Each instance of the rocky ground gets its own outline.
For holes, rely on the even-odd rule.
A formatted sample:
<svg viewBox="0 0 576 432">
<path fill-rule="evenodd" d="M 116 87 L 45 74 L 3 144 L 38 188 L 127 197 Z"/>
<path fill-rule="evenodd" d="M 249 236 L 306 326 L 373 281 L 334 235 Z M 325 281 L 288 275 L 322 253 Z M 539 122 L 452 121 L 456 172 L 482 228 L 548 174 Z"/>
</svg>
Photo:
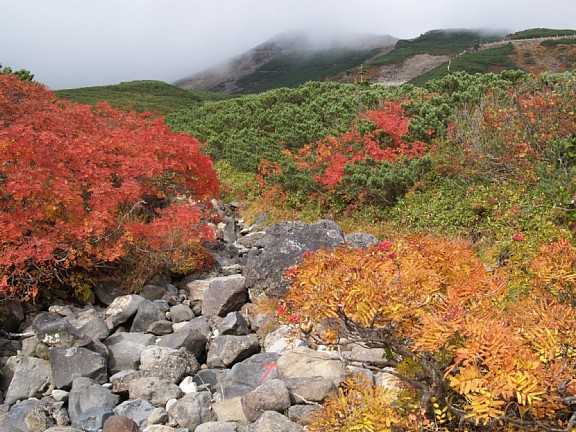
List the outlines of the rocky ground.
<svg viewBox="0 0 576 432">
<path fill-rule="evenodd" d="M 3 403 L 0 407 L 0 432 L 142 431 L 147 432 L 232 432 L 303 431 L 310 413 L 353 371 L 367 373 L 374 382 L 390 382 L 391 375 L 385 372 L 373 373 L 367 366 L 381 362 L 384 352 L 352 345 L 342 352 L 313 349 L 302 339 L 299 327 L 275 325 L 271 316 L 256 311 L 251 301 L 258 297 L 280 295 L 288 289 L 281 273 L 286 268 L 295 264 L 305 251 L 340 246 L 343 242 L 364 247 L 379 240 L 367 234 L 344 235 L 335 223 L 325 220 L 312 224 L 284 222 L 262 230 L 257 224 L 248 228 L 234 216 L 232 207 L 221 208 L 223 222 L 218 226 L 219 240 L 213 252 L 219 264 L 210 274 L 191 275 L 178 282 L 158 274 L 136 294 L 126 295 L 110 283 L 96 288 L 93 302 L 80 307 L 56 300 L 47 310 L 25 317 L 16 304 L 11 315 L 31 321 L 0 340 Z"/>
</svg>

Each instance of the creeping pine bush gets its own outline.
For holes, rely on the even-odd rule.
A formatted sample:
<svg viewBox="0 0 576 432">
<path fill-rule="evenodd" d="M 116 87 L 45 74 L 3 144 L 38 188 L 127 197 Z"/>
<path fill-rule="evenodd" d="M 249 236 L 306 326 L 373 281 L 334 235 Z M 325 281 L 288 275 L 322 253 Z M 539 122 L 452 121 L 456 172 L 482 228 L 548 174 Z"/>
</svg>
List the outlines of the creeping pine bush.
<svg viewBox="0 0 576 432">
<path fill-rule="evenodd" d="M 432 167 L 425 142 L 409 139 L 407 135 L 410 118 L 405 116 L 401 104 L 397 102 L 387 102 L 383 108 L 366 112 L 358 117 L 350 130 L 337 136 L 329 136 L 307 145 L 294 152 L 285 151 L 283 160 L 278 161 L 263 161 L 260 167 L 261 178 L 269 185 L 279 185 L 285 190 L 293 192 L 302 191 L 331 207 L 336 208 L 361 203 L 387 206 L 391 205 L 422 177 Z"/>
<path fill-rule="evenodd" d="M 213 238 L 214 232 L 206 223 L 209 216 L 208 200 L 218 194 L 219 184 L 210 159 L 201 153 L 201 144 L 189 135 L 172 133 L 160 119 L 114 110 L 104 103 L 93 108 L 58 99 L 42 85 L 21 81 L 11 75 L 0 75 L 0 274 L 0 302 L 12 299 L 27 299 L 35 297 L 39 291 L 57 284 L 71 284 L 83 274 L 123 262 L 185 260 L 189 267 L 205 265 L 209 262 L 199 247 L 200 243 Z"/>
</svg>

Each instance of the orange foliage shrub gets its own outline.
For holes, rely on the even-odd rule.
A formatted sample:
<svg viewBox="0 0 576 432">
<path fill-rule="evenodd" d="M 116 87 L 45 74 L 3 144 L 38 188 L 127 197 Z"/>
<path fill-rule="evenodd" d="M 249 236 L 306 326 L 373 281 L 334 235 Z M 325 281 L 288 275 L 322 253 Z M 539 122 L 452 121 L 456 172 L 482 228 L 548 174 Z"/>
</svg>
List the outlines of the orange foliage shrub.
<svg viewBox="0 0 576 432">
<path fill-rule="evenodd" d="M 536 162 L 544 162 L 553 167 L 565 168 L 574 163 L 573 143 L 576 132 L 574 117 L 576 110 L 576 100 L 572 97 L 567 97 L 560 92 L 544 89 L 536 91 L 509 93 L 505 99 L 492 94 L 487 94 L 479 105 L 462 106 L 455 113 L 455 119 L 449 130 L 449 146 L 453 151 L 453 157 L 448 166 L 449 173 L 458 173 L 464 176 L 477 176 L 494 181 L 513 178 L 517 181 L 532 182 L 538 177 L 535 172 Z"/>
<path fill-rule="evenodd" d="M 576 400 L 576 381 L 573 376 L 576 365 L 576 312 L 571 304 L 562 302 L 542 280 L 572 282 L 575 262 L 573 248 L 563 244 L 557 256 L 566 256 L 564 260 L 547 261 L 535 260 L 533 269 L 541 269 L 528 296 L 513 299 L 504 276 L 489 271 L 467 245 L 420 236 L 401 240 L 396 245 L 386 241 L 369 249 L 343 248 L 308 253 L 301 264 L 286 273 L 292 285 L 279 308 L 279 316 L 286 321 L 304 323 L 313 329 L 311 335 L 318 343 L 338 344 L 343 340 L 386 349 L 399 377 L 405 381 L 418 401 L 416 408 L 400 400 L 392 402 L 395 407 L 403 406 L 404 412 L 396 411 L 396 418 L 372 430 L 421 430 L 422 425 L 438 424 L 438 416 L 442 414 L 443 428 L 471 423 L 492 431 L 516 425 L 526 430 L 571 430 L 576 420 L 571 406 Z M 394 429 L 393 424 L 419 418 L 418 413 L 425 414 L 419 427 Z M 337 424 L 342 417 L 323 416 L 322 426 Z M 565 277 L 557 280 L 551 274 Z"/>
<path fill-rule="evenodd" d="M 217 195 L 219 184 L 210 159 L 201 153 L 201 143 L 187 135 L 172 133 L 160 119 L 117 111 L 102 103 L 96 108 L 59 100 L 43 86 L 21 81 L 9 74 L 0 77 L 0 232 L 0 301 L 35 297 L 39 288 L 55 283 L 64 283 L 73 269 L 94 269 L 132 254 L 159 254 L 170 260 L 187 248 L 213 237 L 213 230 L 206 225 L 208 211 L 207 200 Z"/>
</svg>

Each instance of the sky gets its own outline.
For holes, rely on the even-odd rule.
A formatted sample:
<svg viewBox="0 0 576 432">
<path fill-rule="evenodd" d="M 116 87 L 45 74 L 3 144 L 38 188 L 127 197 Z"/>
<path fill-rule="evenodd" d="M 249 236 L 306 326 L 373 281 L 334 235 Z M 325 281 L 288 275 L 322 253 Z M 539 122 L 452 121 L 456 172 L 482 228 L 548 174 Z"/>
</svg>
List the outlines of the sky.
<svg viewBox="0 0 576 432">
<path fill-rule="evenodd" d="M 312 31 L 317 34 L 342 34 L 351 33 L 388 35 L 409 40 L 429 30 L 449 28 L 470 28 L 505 29 L 511 32 L 536 27 L 564 29 L 576 27 L 576 0 L 488 0 L 476 1 L 454 0 L 153 0 L 0 0 L 0 64 L 17 69 L 26 69 L 35 74 L 35 79 L 54 90 L 59 89 L 111 84 L 141 79 L 154 79 L 171 82 L 221 63 L 268 40 L 275 35 L 289 31 Z"/>
</svg>

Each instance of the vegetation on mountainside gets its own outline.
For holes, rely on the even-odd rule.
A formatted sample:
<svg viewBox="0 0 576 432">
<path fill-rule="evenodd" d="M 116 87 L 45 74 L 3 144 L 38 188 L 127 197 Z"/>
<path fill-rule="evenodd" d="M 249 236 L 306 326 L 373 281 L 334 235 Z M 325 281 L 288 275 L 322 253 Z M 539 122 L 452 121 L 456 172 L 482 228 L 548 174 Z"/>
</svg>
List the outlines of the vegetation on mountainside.
<svg viewBox="0 0 576 432">
<path fill-rule="evenodd" d="M 255 95 L 250 95 L 225 101 L 197 105 L 168 115 L 166 121 L 174 130 L 188 133 L 209 144 L 206 149 L 207 153 L 217 160 L 225 159 L 238 168 L 245 171 L 256 172 L 261 159 L 276 160 L 281 157 L 284 150 L 294 150 L 328 135 L 337 134 L 346 130 L 348 126 L 359 113 L 378 107 L 382 101 L 391 97 L 396 90 L 382 87 L 365 87 L 332 83 L 309 82 L 295 89 L 282 88 Z"/>
<path fill-rule="evenodd" d="M 548 46 L 567 45 L 571 45 L 576 44 L 576 38 L 572 39 L 563 38 L 561 39 L 555 39 L 545 40 L 540 43 L 541 46 Z"/>
<path fill-rule="evenodd" d="M 408 58 L 418 54 L 444 55 L 453 56 L 458 54 L 472 47 L 474 43 L 486 43 L 501 40 L 505 36 L 502 34 L 488 34 L 480 31 L 462 30 L 434 30 L 425 33 L 417 38 L 410 40 L 401 40 L 397 42 L 394 50 L 384 55 L 372 60 L 367 64 L 372 65 L 399 64 Z"/>
<path fill-rule="evenodd" d="M 326 78 L 350 70 L 376 54 L 379 50 L 357 50 L 337 48 L 333 49 L 321 50 L 309 53 L 289 52 L 267 63 L 254 72 L 239 79 L 237 84 L 240 89 L 238 93 L 246 94 L 257 93 L 272 89 L 284 87 L 295 87 L 309 81 L 322 81 Z"/>
<path fill-rule="evenodd" d="M 99 102 L 107 102 L 113 107 L 119 109 L 132 109 L 138 112 L 150 112 L 164 114 L 193 105 L 206 100 L 220 100 L 225 99 L 229 96 L 214 93 L 191 90 L 187 90 L 159 81 L 146 80 L 126 82 L 114 85 L 79 88 L 54 91 L 60 99 L 68 99 L 80 103 L 94 105 Z"/>
<path fill-rule="evenodd" d="M 517 65 L 512 61 L 510 57 L 514 50 L 513 44 L 507 44 L 509 45 L 472 52 L 451 58 L 449 70 L 447 62 L 409 81 L 409 83 L 418 86 L 422 86 L 430 81 L 439 79 L 447 75 L 452 72 L 465 72 L 470 74 L 491 72 L 498 73 L 507 70 L 512 70 L 517 69 Z"/>
<path fill-rule="evenodd" d="M 218 195 L 219 184 L 209 158 L 201 153 L 201 144 L 189 135 L 172 133 L 160 119 L 153 119 L 148 115 L 126 114 L 101 103 L 94 108 L 58 99 L 42 85 L 23 81 L 12 75 L 0 75 L 0 187 L 0 301 L 31 299 L 58 286 L 85 293 L 102 270 L 109 275 L 112 268 L 118 271 L 117 277 L 133 283 L 145 281 L 156 270 L 177 267 L 192 270 L 211 264 L 211 257 L 201 246 L 201 242 L 215 238 L 213 229 L 206 224 L 210 216 L 208 200 Z"/>
<path fill-rule="evenodd" d="M 569 36 L 576 35 L 576 30 L 570 29 L 560 29 L 538 28 L 534 28 L 521 31 L 514 33 L 508 36 L 509 39 L 519 39 L 542 38 L 546 37 Z"/>
</svg>

